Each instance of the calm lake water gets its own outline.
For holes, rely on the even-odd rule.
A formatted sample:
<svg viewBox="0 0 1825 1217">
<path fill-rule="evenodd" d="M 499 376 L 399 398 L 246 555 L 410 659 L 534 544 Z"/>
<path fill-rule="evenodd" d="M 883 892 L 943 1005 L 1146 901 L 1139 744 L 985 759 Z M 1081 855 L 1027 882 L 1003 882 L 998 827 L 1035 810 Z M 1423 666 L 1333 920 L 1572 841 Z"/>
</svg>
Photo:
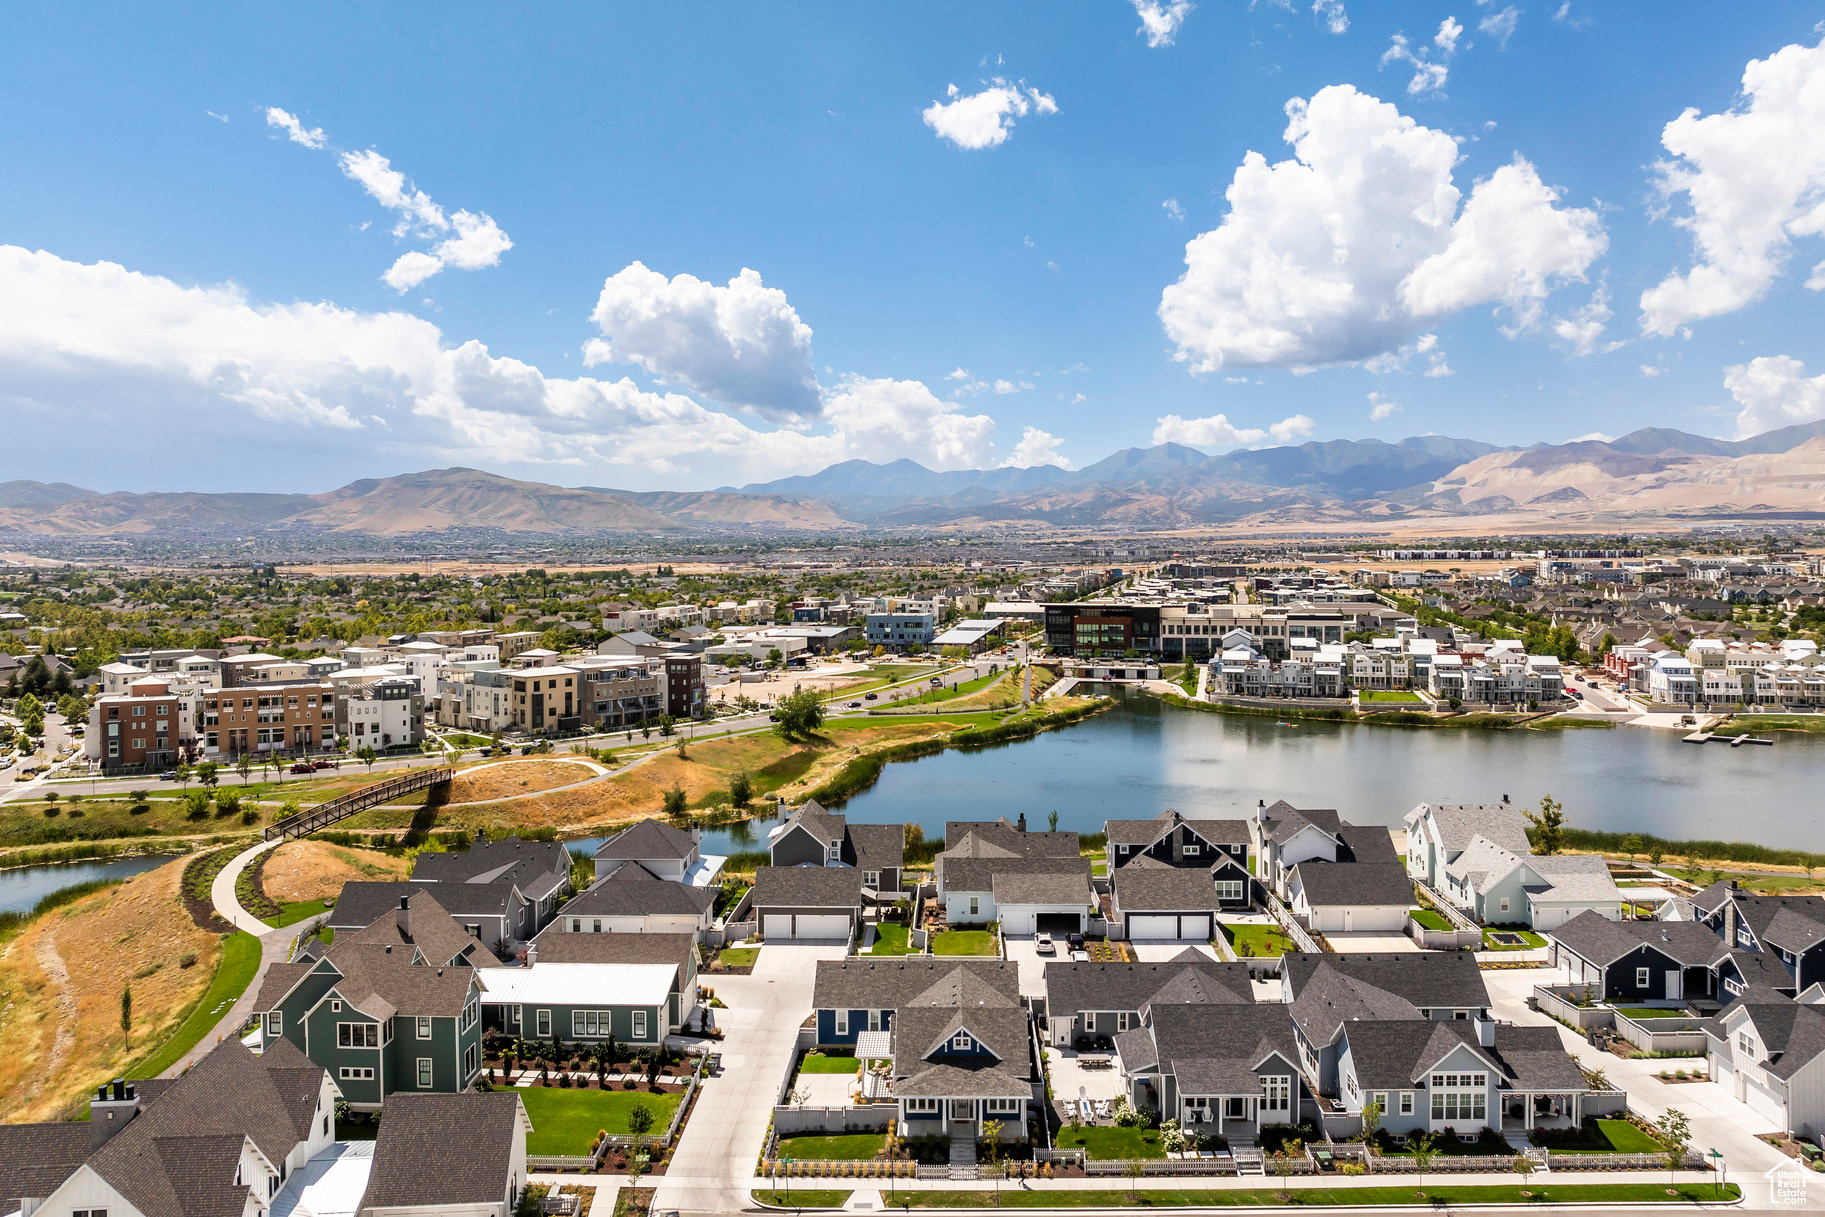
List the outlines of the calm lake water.
<svg viewBox="0 0 1825 1217">
<path fill-rule="evenodd" d="M 43 898 L 64 888 L 97 879 L 110 878 L 124 879 L 156 868 L 179 855 L 148 855 L 144 856 L 14 868 L 0 871 L 0 912 L 29 912 Z"/>
<path fill-rule="evenodd" d="M 1190 816 L 1242 817 L 1261 799 L 1337 809 L 1346 821 L 1395 825 L 1418 802 L 1494 802 L 1504 795 L 1529 808 L 1545 793 L 1565 803 L 1570 824 L 1602 830 L 1650 832 L 1671 839 L 1736 840 L 1825 851 L 1825 738 L 1783 732 L 1772 747 L 1685 744 L 1678 732 L 1633 728 L 1515 731 L 1412 729 L 1261 719 L 1173 710 L 1144 695 L 1123 693 L 1121 706 L 1063 730 L 982 751 L 953 751 L 886 767 L 877 783 L 841 808 L 857 822 L 916 822 L 940 836 L 945 820 L 1027 816 L 1031 826 L 1043 827 L 1047 812 L 1058 810 L 1061 828 L 1096 833 L 1108 818 L 1146 818 L 1170 806 Z M 705 852 L 760 848 L 764 825 L 705 831 Z"/>
</svg>

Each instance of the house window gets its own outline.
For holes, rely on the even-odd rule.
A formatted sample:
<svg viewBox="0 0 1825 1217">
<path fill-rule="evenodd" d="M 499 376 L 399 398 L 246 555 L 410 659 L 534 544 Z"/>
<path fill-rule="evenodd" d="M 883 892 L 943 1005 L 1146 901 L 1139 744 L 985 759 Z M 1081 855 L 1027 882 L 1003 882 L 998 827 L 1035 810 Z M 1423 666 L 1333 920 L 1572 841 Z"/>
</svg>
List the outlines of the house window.
<svg viewBox="0 0 1825 1217">
<path fill-rule="evenodd" d="M 597 933 L 602 933 L 602 923 L 600 919 L 592 919 L 592 932 Z"/>
<path fill-rule="evenodd" d="M 1737 943 L 1739 947 L 1750 948 L 1754 947 L 1754 937 L 1746 924 L 1740 924 L 1737 933 Z"/>
<path fill-rule="evenodd" d="M 875 870 L 871 870 L 863 872 L 863 882 L 864 886 L 875 889 L 880 888 L 880 872 Z"/>
<path fill-rule="evenodd" d="M 1468 1074 L 1433 1074 L 1430 1079 L 1431 1099 L 1431 1117 L 1434 1123 L 1453 1123 L 1463 1121 L 1483 1122 L 1486 1117 L 1486 1093 L 1487 1075 L 1480 1073 Z"/>
<path fill-rule="evenodd" d="M 849 1011 L 845 1009 L 838 1009 L 835 1013 L 835 1033 L 840 1036 L 847 1036 L 849 1032 Z"/>
<path fill-rule="evenodd" d="M 882 1012 L 878 1010 L 870 1010 L 868 1013 L 868 1030 L 877 1032 L 882 1030 Z"/>
<path fill-rule="evenodd" d="M 1510 911 L 1510 897 L 1502 897 L 1499 903 L 1500 912 L 1506 913 Z"/>
<path fill-rule="evenodd" d="M 968 913 L 973 917 L 979 915 L 980 911 L 979 902 L 979 898 L 972 895 L 969 899 L 969 904 Z"/>
<path fill-rule="evenodd" d="M 337 1023 L 338 1045 L 342 1047 L 361 1047 L 376 1048 L 380 1046 L 379 1025 L 372 1023 L 345 1023 Z"/>
<path fill-rule="evenodd" d="M 1414 1101 L 1414 1096 L 1412 1092 L 1401 1092 L 1400 1097 L 1399 1109 L 1401 1115 L 1410 1115 L 1413 1113 Z"/>
<path fill-rule="evenodd" d="M 477 1045 L 471 1044 L 464 1049 L 464 1069 L 465 1079 L 471 1076 L 477 1071 L 479 1059 Z"/>
<path fill-rule="evenodd" d="M 372 1080 L 374 1076 L 374 1069 L 370 1067 L 340 1067 L 338 1071 L 339 1080 Z"/>
<path fill-rule="evenodd" d="M 1201 846 L 1196 844 L 1187 844 L 1183 846 L 1183 855 L 1187 857 L 1195 857 L 1201 855 Z"/>
<path fill-rule="evenodd" d="M 267 1013 L 265 1021 L 265 1038 L 272 1039 L 281 1036 L 283 1032 L 283 1014 L 279 1011 L 272 1011 Z"/>
<path fill-rule="evenodd" d="M 332 1013 L 340 1013 L 342 1009 L 342 1003 L 338 1000 L 331 999 L 330 1008 Z"/>
<path fill-rule="evenodd" d="M 1118 854 L 1124 856 L 1128 855 L 1130 852 L 1130 846 L 1126 844 L 1120 844 L 1118 847 Z"/>
<path fill-rule="evenodd" d="M 634 1010 L 632 1014 L 632 1039 L 643 1040 L 648 1037 L 647 1020 L 647 1012 L 643 1010 Z"/>
<path fill-rule="evenodd" d="M 936 1114 L 940 1108 L 940 1100 L 933 1098 L 906 1098 L 904 1102 L 906 1111 L 909 1115 L 918 1114 Z"/>
<path fill-rule="evenodd" d="M 1650 969 L 1645 967 L 1636 968 L 1635 979 L 1635 984 L 1638 989 L 1644 989 L 1648 987 L 1650 983 Z"/>
<path fill-rule="evenodd" d="M 1738 1032 L 1737 1045 L 1739 1052 L 1752 1058 L 1756 1055 L 1754 1038 L 1747 1032 Z"/>
<path fill-rule="evenodd" d="M 985 1101 L 985 1112 L 989 1114 L 1017 1114 L 1023 1111 L 1025 1106 L 1025 1100 L 1017 1098 L 990 1098 Z"/>
<path fill-rule="evenodd" d="M 481 927 L 478 923 L 467 923 L 464 928 L 467 934 L 473 938 L 479 939 Z"/>
<path fill-rule="evenodd" d="M 1224 1115 L 1226 1119 L 1243 1119 L 1246 1115 L 1246 1099 L 1242 1097 L 1227 1097 L 1224 1102 L 1225 1106 Z"/>
<path fill-rule="evenodd" d="M 1133 1015 L 1129 1012 L 1119 1012 L 1117 1016 L 1117 1028 L 1118 1032 L 1124 1032 L 1131 1029 Z"/>
<path fill-rule="evenodd" d="M 417 1058 L 417 1084 L 419 1088 L 430 1088 L 433 1083 L 433 1058 Z"/>
<path fill-rule="evenodd" d="M 972 1045 L 971 1037 L 965 1032 L 959 1032 L 953 1038 L 951 1042 L 952 1051 L 965 1052 L 969 1051 Z"/>
<path fill-rule="evenodd" d="M 570 930 L 573 932 L 581 932 L 581 920 L 573 918 L 570 924 Z"/>
<path fill-rule="evenodd" d="M 417 1038 L 423 1040 L 432 1038 L 432 1020 L 430 1016 L 416 1016 L 416 1030 Z"/>
<path fill-rule="evenodd" d="M 549 1009 L 540 1009 L 535 1012 L 536 1028 L 536 1033 L 539 1038 L 547 1038 L 551 1033 L 551 1013 Z"/>
<path fill-rule="evenodd" d="M 1216 896 L 1221 901 L 1239 901 L 1243 899 L 1243 882 L 1239 880 L 1220 880 L 1215 883 Z"/>
<path fill-rule="evenodd" d="M 1291 1078 L 1287 1075 L 1264 1075 L 1261 1079 L 1262 1092 L 1261 1107 L 1267 1110 L 1278 1111 L 1288 1110 L 1291 1105 Z"/>
</svg>

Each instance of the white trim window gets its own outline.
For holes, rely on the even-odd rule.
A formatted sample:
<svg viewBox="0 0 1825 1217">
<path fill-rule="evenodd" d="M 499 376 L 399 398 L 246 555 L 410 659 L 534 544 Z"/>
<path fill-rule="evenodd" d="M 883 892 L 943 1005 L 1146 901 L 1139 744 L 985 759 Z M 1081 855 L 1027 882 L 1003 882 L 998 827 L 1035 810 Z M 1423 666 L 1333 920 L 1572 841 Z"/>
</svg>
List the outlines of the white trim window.
<svg viewBox="0 0 1825 1217">
<path fill-rule="evenodd" d="M 973 1045 L 972 1037 L 966 1032 L 961 1031 L 952 1036 L 951 1047 L 953 1051 L 962 1052 L 970 1051 Z"/>
<path fill-rule="evenodd" d="M 849 1010 L 840 1008 L 835 1011 L 835 1034 L 846 1037 L 849 1033 Z"/>
<path fill-rule="evenodd" d="M 606 1037 L 612 1033 L 612 1010 L 572 1010 L 572 1036 L 580 1038 L 595 1038 Z"/>
<path fill-rule="evenodd" d="M 536 1031 L 537 1036 L 542 1039 L 550 1036 L 552 1025 L 551 1011 L 547 1009 L 539 1009 L 535 1011 Z"/>
<path fill-rule="evenodd" d="M 1412 1115 L 1414 1108 L 1414 1093 L 1409 1091 L 1400 1092 L 1399 1111 L 1401 1115 Z"/>
<path fill-rule="evenodd" d="M 908 1115 L 922 1114 L 935 1115 L 940 1111 L 941 1100 L 934 1098 L 909 1098 L 902 1100 Z"/>
<path fill-rule="evenodd" d="M 1201 845 L 1188 843 L 1183 846 L 1182 852 L 1185 857 L 1196 857 L 1201 856 Z"/>
<path fill-rule="evenodd" d="M 648 1012 L 642 1009 L 632 1010 L 632 1021 L 631 1038 L 635 1040 L 644 1040 L 648 1038 Z"/>
<path fill-rule="evenodd" d="M 428 1016 L 416 1016 L 416 1039 L 427 1040 L 432 1038 L 432 1018 Z"/>
<path fill-rule="evenodd" d="M 1463 1074 L 1432 1074 L 1429 1083 L 1431 1094 L 1431 1118 L 1434 1123 L 1481 1122 L 1486 1120 L 1487 1075 L 1482 1073 Z"/>
<path fill-rule="evenodd" d="M 1263 1111 L 1291 1111 L 1291 1078 L 1284 1074 L 1261 1075 L 1261 1095 L 1260 1106 Z"/>
<path fill-rule="evenodd" d="M 281 1011 L 275 1010 L 267 1013 L 265 1017 L 265 1039 L 275 1039 L 283 1035 L 283 1015 Z"/>
<path fill-rule="evenodd" d="M 1651 970 L 1647 967 L 1640 967 L 1636 969 L 1635 978 L 1635 984 L 1638 989 L 1644 989 L 1650 986 L 1651 980 Z"/>
<path fill-rule="evenodd" d="M 337 1024 L 337 1043 L 339 1047 L 376 1048 L 380 1046 L 380 1027 L 374 1023 L 352 1023 L 342 1022 Z"/>
<path fill-rule="evenodd" d="M 1243 892 L 1244 884 L 1242 880 L 1216 880 L 1215 885 L 1215 893 L 1218 900 L 1223 901 L 1239 901 L 1243 899 Z"/>
<path fill-rule="evenodd" d="M 984 1103 L 985 1114 L 1000 1114 L 1017 1115 L 1024 1111 L 1026 1104 L 1025 1100 L 1018 1098 L 987 1098 Z"/>
<path fill-rule="evenodd" d="M 417 1058 L 416 1065 L 417 1086 L 422 1089 L 432 1088 L 433 1083 L 433 1058 Z"/>
<path fill-rule="evenodd" d="M 338 1080 L 373 1080 L 375 1070 L 371 1067 L 338 1067 Z"/>
<path fill-rule="evenodd" d="M 878 890 L 881 885 L 880 872 L 876 870 L 863 871 L 863 886 Z"/>
</svg>

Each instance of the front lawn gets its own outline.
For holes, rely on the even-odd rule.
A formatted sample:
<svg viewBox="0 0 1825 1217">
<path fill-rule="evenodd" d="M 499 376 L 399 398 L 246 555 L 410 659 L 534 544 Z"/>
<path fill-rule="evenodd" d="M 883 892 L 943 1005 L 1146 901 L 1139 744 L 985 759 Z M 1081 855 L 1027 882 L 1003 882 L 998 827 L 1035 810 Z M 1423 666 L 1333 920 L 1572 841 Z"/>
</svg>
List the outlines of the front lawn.
<svg viewBox="0 0 1825 1217">
<path fill-rule="evenodd" d="M 1303 1207 L 1406 1206 L 1442 1210 L 1453 1205 L 1570 1206 L 1597 1204 L 1659 1205 L 1734 1202 L 1742 1196 L 1737 1184 L 1690 1183 L 1672 1189 L 1661 1183 L 1552 1184 L 1548 1185 L 1452 1185 L 1427 1181 L 1424 1186 L 1325 1187 L 1299 1185 L 1288 1179 L 1284 1188 L 1222 1189 L 1137 1188 L 1134 1192 L 1112 1189 L 969 1191 L 896 1191 L 893 1204 L 925 1208 L 1187 1208 L 1297 1205 Z"/>
<path fill-rule="evenodd" d="M 1296 950 L 1295 944 L 1278 925 L 1232 924 L 1219 922 L 1219 926 L 1224 937 L 1236 955 L 1244 957 L 1275 957 Z"/>
<path fill-rule="evenodd" d="M 282 904 L 278 915 L 264 919 L 269 926 L 278 927 L 288 926 L 329 910 L 332 905 L 326 899 Z"/>
<path fill-rule="evenodd" d="M 947 930 L 933 936 L 933 954 L 940 956 L 994 956 L 998 954 L 995 935 L 989 931 L 979 930 Z"/>
<path fill-rule="evenodd" d="M 1421 704 L 1424 700 L 1417 694 L 1409 691 L 1393 690 L 1361 690 L 1358 695 L 1361 703 L 1369 703 Z"/>
<path fill-rule="evenodd" d="M 1532 931 L 1523 929 L 1495 929 L 1485 928 L 1482 949 L 1495 951 L 1512 950 L 1523 950 L 1544 948 L 1547 944 L 1544 937 Z M 1493 941 L 1491 935 L 1495 933 L 1518 935 L 1523 941 L 1522 945 L 1500 944 Z"/>
<path fill-rule="evenodd" d="M 915 953 L 909 942 L 909 931 L 907 926 L 891 922 L 880 922 L 876 928 L 876 939 L 867 954 L 879 956 L 902 956 Z"/>
<path fill-rule="evenodd" d="M 752 967 L 758 958 L 760 947 L 729 947 L 722 950 L 717 958 L 719 963 L 726 967 Z"/>
<path fill-rule="evenodd" d="M 1627 1120 L 1615 1119 L 1586 1120 L 1581 1130 L 1581 1140 L 1562 1144 L 1552 1144 L 1539 1140 L 1540 1132 L 1535 1131 L 1536 1144 L 1544 1144 L 1554 1153 L 1607 1153 L 1658 1154 L 1663 1152 L 1662 1147 L 1644 1130 Z"/>
<path fill-rule="evenodd" d="M 1158 1130 L 1139 1127 L 1099 1126 L 1067 1126 L 1060 1131 L 1056 1144 L 1062 1148 L 1083 1148 L 1091 1158 L 1101 1159 L 1163 1158 L 1165 1154 Z"/>
<path fill-rule="evenodd" d="M 806 1053 L 800 1064 L 799 1072 L 811 1074 L 856 1074 L 858 1066 L 856 1058 L 852 1055 L 829 1055 L 816 1051 Z"/>
<path fill-rule="evenodd" d="M 634 1091 L 531 1086 L 513 1088 L 521 1098 L 534 1130 L 527 1135 L 527 1153 L 540 1156 L 581 1156 L 589 1154 L 599 1130 L 615 1135 L 629 1134 L 628 1115 L 636 1104 L 645 1104 L 653 1114 L 652 1136 L 664 1133 L 683 1094 Z"/>
<path fill-rule="evenodd" d="M 781 1159 L 814 1160 L 869 1161 L 885 1150 L 885 1133 L 864 1133 L 839 1135 L 797 1134 L 779 1137 L 777 1156 Z"/>
<path fill-rule="evenodd" d="M 1410 914 L 1413 920 L 1424 929 L 1449 932 L 1453 927 L 1449 921 L 1443 914 L 1431 909 L 1415 909 Z"/>
<path fill-rule="evenodd" d="M 1617 1006 L 1615 1011 L 1635 1020 L 1669 1018 L 1691 1019 L 1691 1015 L 1681 1009 L 1640 1006 Z"/>
</svg>

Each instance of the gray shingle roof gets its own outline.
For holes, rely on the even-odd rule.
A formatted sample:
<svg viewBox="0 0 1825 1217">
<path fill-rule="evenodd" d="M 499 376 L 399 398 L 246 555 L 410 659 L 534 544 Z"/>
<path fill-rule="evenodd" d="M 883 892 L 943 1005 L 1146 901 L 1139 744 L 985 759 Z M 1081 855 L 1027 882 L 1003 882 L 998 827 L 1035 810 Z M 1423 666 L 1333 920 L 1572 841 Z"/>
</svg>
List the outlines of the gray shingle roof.
<svg viewBox="0 0 1825 1217">
<path fill-rule="evenodd" d="M 1825 939 L 1825 896 L 1756 896 L 1739 892 L 1732 896 L 1741 916 L 1748 921 L 1756 936 L 1765 945 L 1779 946 L 1798 953 Z"/>
<path fill-rule="evenodd" d="M 502 916 L 508 911 L 518 888 L 510 879 L 493 883 L 433 883 L 417 881 L 350 881 L 344 884 L 327 923 L 338 931 L 366 928 L 382 915 L 396 909 L 401 898 L 422 890 L 435 889 L 437 901 L 454 917 L 477 916 Z"/>
<path fill-rule="evenodd" d="M 695 951 L 695 936 L 687 933 L 576 933 L 547 931 L 537 938 L 537 963 L 571 962 L 586 963 L 675 964 L 686 969 Z"/>
<path fill-rule="evenodd" d="M 1139 868 L 1131 866 L 1122 868 L 1114 878 L 1115 904 L 1124 915 L 1140 912 L 1161 911 L 1211 911 L 1219 907 L 1211 872 L 1200 868 Z"/>
<path fill-rule="evenodd" d="M 523 841 L 515 835 L 496 841 L 478 841 L 465 851 L 420 853 L 415 860 L 412 879 L 447 883 L 488 883 L 512 880 L 524 890 L 537 890 L 542 894 L 552 879 L 567 876 L 570 869 L 570 856 L 565 846 L 557 842 Z"/>
<path fill-rule="evenodd" d="M 1049 1014 L 1053 1017 L 1074 1017 L 1087 1010 L 1139 1012 L 1177 981 L 1189 975 L 1198 978 L 1208 1003 L 1237 1004 L 1254 1001 L 1247 964 L 1219 962 L 1198 954 L 1195 959 L 1180 958 L 1164 963 L 1118 963 L 1058 962 L 1045 964 L 1043 979 Z"/>
<path fill-rule="evenodd" d="M 1261 1003 L 1246 1005 L 1225 1005 L 1219 1014 L 1199 1005 L 1154 1006 L 1143 1032 L 1152 1040 L 1153 1052 L 1162 1067 L 1177 1077 L 1182 1092 L 1198 1095 L 1259 1094 L 1261 1086 L 1255 1068 L 1276 1052 L 1296 1071 L 1299 1060 L 1292 1024 L 1282 1003 Z"/>
<path fill-rule="evenodd" d="M 992 877 L 990 889 L 997 906 L 1037 904 L 1055 905 L 1060 904 L 1090 906 L 1095 900 L 1091 889 L 1087 864 L 1081 873 L 997 873 Z"/>
<path fill-rule="evenodd" d="M 1710 928 L 1696 922 L 1611 921 L 1594 910 L 1587 910 L 1568 920 L 1550 935 L 1561 947 L 1598 966 L 1607 966 L 1645 944 L 1676 962 L 1689 966 L 1708 966 L 1727 953 L 1728 948 Z"/>
<path fill-rule="evenodd" d="M 1266 808 L 1262 814 L 1266 837 L 1278 844 L 1283 844 L 1308 826 L 1316 827 L 1326 833 L 1336 835 L 1340 824 L 1338 813 L 1333 809 L 1297 809 L 1282 799 Z"/>
<path fill-rule="evenodd" d="M 1310 1041 L 1329 1044 L 1342 1021 L 1348 1018 L 1400 1018 L 1402 1002 L 1417 1015 L 1419 1009 L 1486 1009 L 1489 1004 L 1488 990 L 1471 952 L 1418 952 L 1394 954 L 1356 953 L 1323 954 L 1289 953 L 1283 957 L 1282 982 L 1293 998 L 1293 1016 Z"/>
<path fill-rule="evenodd" d="M 854 909 L 862 905 L 862 877 L 859 871 L 848 868 L 802 867 L 765 867 L 757 868 L 752 904 L 757 908 L 827 908 Z"/>
<path fill-rule="evenodd" d="M 989 1001 L 981 986 L 996 994 L 1001 1004 L 1019 1004 L 1019 965 L 1008 961 L 909 956 L 876 958 L 860 957 L 817 961 L 812 1002 L 815 1009 L 871 1009 L 898 1010 L 920 1002 L 957 1004 L 966 988 L 980 1003 Z"/>
<path fill-rule="evenodd" d="M 475 971 L 469 966 L 413 965 L 410 949 L 378 943 L 336 942 L 329 947 L 324 958 L 340 975 L 333 987 L 352 1006 L 373 1018 L 388 1018 L 398 1015 L 458 1016 L 467 1002 Z M 265 999 L 269 992 L 264 984 L 260 996 Z"/>
<path fill-rule="evenodd" d="M 1065 874 L 1081 876 L 1087 886 L 1091 872 L 1091 860 L 1079 857 L 1031 857 L 1005 856 L 952 858 L 943 855 L 940 859 L 942 881 L 945 892 L 991 892 L 996 878 L 1019 875 L 1056 875 Z"/>
<path fill-rule="evenodd" d="M 645 916 L 666 914 L 699 916 L 715 905 L 719 888 L 698 886 L 658 878 L 637 863 L 626 862 L 561 907 L 557 917 Z"/>
<path fill-rule="evenodd" d="M 54 1122 L 27 1124 L 0 1124 L 0 1203 L 9 1212 L 17 1212 L 23 1199 L 42 1200 L 57 1188 L 89 1157 L 91 1150 L 91 1125 L 80 1122 Z"/>
<path fill-rule="evenodd" d="M 520 1096 L 510 1090 L 481 1093 L 441 1094 L 396 1093 L 388 1097 L 384 1119 L 375 1144 L 373 1165 L 360 1209 L 444 1205 L 480 1205 L 504 1203 L 511 1181 L 516 1130 L 525 1121 Z"/>
<path fill-rule="evenodd" d="M 384 913 L 366 928 L 347 935 L 347 941 L 364 943 L 415 947 L 431 965 L 464 964 L 481 967 L 501 966 L 499 958 L 481 942 L 464 931 L 428 890 L 419 890 L 409 897 L 409 933 L 402 925 L 399 909 Z"/>
<path fill-rule="evenodd" d="M 1474 836 L 1480 834 L 1495 844 L 1517 853 L 1526 854 L 1530 848 L 1525 833 L 1526 820 L 1520 808 L 1512 804 L 1443 804 L 1421 803 L 1404 817 L 1410 828 L 1423 818 L 1429 817 L 1438 831 L 1445 850 L 1465 850 Z"/>
<path fill-rule="evenodd" d="M 658 820 L 646 819 L 632 825 L 604 841 L 593 856 L 599 860 L 626 860 L 661 859 L 683 861 L 699 847 L 690 833 Z"/>
</svg>

